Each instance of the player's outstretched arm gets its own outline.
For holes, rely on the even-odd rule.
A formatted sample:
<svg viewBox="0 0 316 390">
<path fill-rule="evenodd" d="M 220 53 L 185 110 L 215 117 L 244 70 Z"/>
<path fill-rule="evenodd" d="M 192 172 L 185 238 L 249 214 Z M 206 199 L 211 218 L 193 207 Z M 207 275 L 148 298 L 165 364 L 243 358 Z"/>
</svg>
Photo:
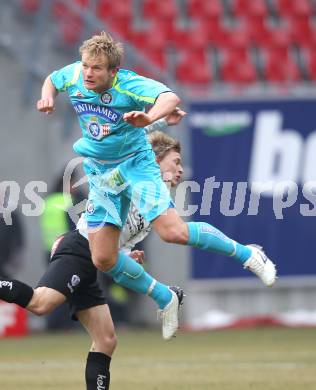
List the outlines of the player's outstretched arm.
<svg viewBox="0 0 316 390">
<path fill-rule="evenodd" d="M 176 107 L 170 114 L 165 117 L 166 122 L 168 126 L 171 126 L 179 124 L 182 119 L 186 114 L 186 112 L 182 110 L 178 107 Z"/>
<path fill-rule="evenodd" d="M 165 129 L 169 126 L 171 126 L 179 124 L 182 119 L 186 114 L 186 112 L 182 110 L 178 107 L 176 107 L 176 108 L 172 113 L 161 119 L 160 119 L 145 127 L 146 132 L 149 133 L 156 131 L 160 131 Z"/>
<path fill-rule="evenodd" d="M 55 97 L 57 96 L 58 92 L 52 82 L 50 78 L 50 76 L 48 76 L 45 80 L 42 87 L 41 99 L 37 101 L 37 109 L 41 112 L 48 114 L 52 113 L 55 109 Z"/>
<path fill-rule="evenodd" d="M 166 92 L 160 94 L 157 99 L 155 103 L 149 111 L 148 113 L 140 111 L 132 111 L 124 114 L 123 118 L 127 122 L 133 126 L 138 127 L 145 127 L 158 120 L 172 113 L 180 103 L 180 99 L 177 95 L 172 92 Z"/>
</svg>

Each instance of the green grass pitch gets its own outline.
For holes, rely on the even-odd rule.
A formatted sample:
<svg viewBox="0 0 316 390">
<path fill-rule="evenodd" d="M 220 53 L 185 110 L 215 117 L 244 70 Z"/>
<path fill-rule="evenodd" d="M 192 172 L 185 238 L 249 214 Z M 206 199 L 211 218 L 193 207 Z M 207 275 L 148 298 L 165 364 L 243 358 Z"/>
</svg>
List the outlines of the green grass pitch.
<svg viewBox="0 0 316 390">
<path fill-rule="evenodd" d="M 111 370 L 112 381 L 111 390 L 267 390 L 316 390 L 316 329 L 259 328 L 248 330 L 231 330 L 194 333 L 179 333 L 176 339 L 167 343 L 162 340 L 159 333 L 155 331 L 126 331 L 118 333 L 118 346 L 113 359 Z M 85 390 L 84 373 L 85 361 L 89 345 L 88 335 L 80 333 L 41 334 L 19 339 L 0 339 L 0 390 Z"/>
</svg>

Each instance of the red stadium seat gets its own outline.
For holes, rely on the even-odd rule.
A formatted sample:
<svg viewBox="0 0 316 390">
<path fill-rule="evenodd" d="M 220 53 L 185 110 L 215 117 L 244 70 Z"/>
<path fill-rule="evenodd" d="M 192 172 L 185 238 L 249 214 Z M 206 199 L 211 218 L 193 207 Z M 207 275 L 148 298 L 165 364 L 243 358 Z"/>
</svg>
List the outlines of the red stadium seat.
<svg viewBox="0 0 316 390">
<path fill-rule="evenodd" d="M 73 0 L 74 2 L 75 3 L 80 6 L 84 8 L 88 8 L 89 4 L 89 0 Z"/>
<path fill-rule="evenodd" d="M 59 1 L 55 1 L 52 9 L 53 15 L 56 19 L 59 27 L 63 42 L 69 45 L 73 45 L 78 43 L 81 38 L 84 26 L 84 22 L 79 12 L 77 12 L 71 7 L 64 3 Z M 88 2 L 84 1 L 76 0 L 76 3 L 81 6 L 86 6 Z"/>
<path fill-rule="evenodd" d="M 75 14 L 79 15 L 79 13 L 72 9 L 73 8 L 66 3 L 62 1 L 52 1 L 52 10 L 53 14 L 56 19 L 64 19 L 70 15 L 71 14 Z M 89 0 L 75 0 L 72 2 L 83 8 L 87 8 L 89 4 Z"/>
<path fill-rule="evenodd" d="M 199 25 L 191 29 L 176 30 L 173 35 L 173 44 L 179 48 L 190 48 L 194 49 L 205 48 L 210 42 L 209 36 L 209 32 L 203 26 Z"/>
<path fill-rule="evenodd" d="M 157 39 L 155 38 L 157 34 L 164 35 L 164 38 L 165 42 L 171 42 L 174 38 L 175 31 L 176 27 L 176 23 L 175 20 L 162 18 L 163 19 L 154 19 L 150 20 L 150 24 L 147 29 L 147 34 L 150 35 L 153 40 Z"/>
<path fill-rule="evenodd" d="M 104 0 L 99 0 L 96 14 L 99 18 L 105 22 L 105 27 L 107 26 L 121 36 L 127 40 L 131 31 L 132 11 L 132 4 L 131 0 L 118 0 L 114 1 Z"/>
<path fill-rule="evenodd" d="M 117 0 L 113 1 L 107 0 L 99 0 L 98 2 L 96 15 L 100 18 L 106 20 L 113 18 L 127 19 L 129 20 L 132 16 L 132 0 Z"/>
<path fill-rule="evenodd" d="M 219 20 L 223 15 L 223 8 L 221 0 L 204 1 L 206 0 L 188 0 L 187 5 L 187 13 L 190 18 L 198 19 L 202 19 L 206 18 L 210 21 Z"/>
<path fill-rule="evenodd" d="M 313 34 L 314 32 L 312 28 L 312 21 L 310 17 L 308 16 L 300 16 L 295 15 L 291 16 L 288 16 L 287 19 L 290 31 L 292 36 L 292 40 L 299 45 L 308 46 L 313 40 Z"/>
<path fill-rule="evenodd" d="M 166 52 L 163 48 L 155 47 L 150 47 L 146 48 L 142 48 L 141 51 L 143 51 L 144 55 L 157 66 L 161 68 L 162 69 L 166 69 L 167 67 L 167 57 Z"/>
<path fill-rule="evenodd" d="M 204 48 L 196 48 L 186 47 L 188 48 L 184 48 L 177 50 L 177 54 L 179 61 L 177 62 L 187 62 L 191 64 L 197 64 L 197 66 L 203 65 L 207 63 L 208 61 L 207 50 Z"/>
<path fill-rule="evenodd" d="M 153 31 L 149 28 L 149 29 L 142 31 L 135 31 L 135 30 L 130 33 L 128 38 L 131 44 L 141 51 L 154 63 L 161 68 L 167 68 L 167 61 L 166 46 L 167 40 L 165 32 L 161 29 Z"/>
<path fill-rule="evenodd" d="M 193 84 L 197 85 L 206 86 L 212 80 L 212 76 L 211 71 L 206 65 L 199 67 L 198 69 L 186 63 L 182 63 L 177 65 L 176 70 L 176 74 L 175 74 L 177 81 L 183 84 L 188 84 L 192 85 Z"/>
<path fill-rule="evenodd" d="M 206 53 L 199 50 L 194 50 L 186 49 L 188 50 L 179 51 L 180 58 L 176 66 L 175 75 L 178 81 L 184 84 L 189 84 L 204 85 L 209 83 L 212 79 L 212 74 L 210 65 L 207 59 Z"/>
<path fill-rule="evenodd" d="M 134 30 L 130 33 L 129 40 L 133 45 L 139 49 L 146 50 L 152 48 L 164 49 L 166 47 L 167 37 L 165 31 L 161 29 L 155 30 L 153 32 L 151 28 L 147 28 L 146 30 L 137 30 L 139 31 Z"/>
<path fill-rule="evenodd" d="M 253 16 L 251 17 L 244 17 L 240 18 L 240 19 L 242 23 L 242 28 L 244 29 L 248 36 L 250 41 L 259 45 L 264 45 L 267 41 L 268 40 L 270 35 L 269 30 L 266 19 L 260 16 Z"/>
<path fill-rule="evenodd" d="M 226 82 L 246 84 L 255 82 L 257 78 L 255 68 L 252 63 L 249 52 L 249 48 L 251 43 L 248 31 L 240 27 L 239 29 L 231 30 L 229 34 L 227 47 L 221 51 L 221 55 L 222 59 L 220 67 L 221 78 Z"/>
<path fill-rule="evenodd" d="M 255 17 L 266 18 L 268 14 L 268 11 L 266 3 L 264 0 L 257 0 L 253 1 L 245 0 L 234 0 L 232 8 L 232 12 L 237 16 L 242 17 Z"/>
<path fill-rule="evenodd" d="M 144 0 L 143 4 L 143 8 L 142 12 L 143 18 L 152 19 L 160 19 L 162 18 L 172 20 L 176 18 L 178 14 L 178 11 L 177 6 L 175 0 Z"/>
<path fill-rule="evenodd" d="M 125 19 L 116 18 L 112 18 L 112 19 L 105 21 L 105 30 L 108 27 L 118 35 L 118 37 L 122 37 L 123 39 L 128 40 L 130 39 L 131 32 L 132 32 L 130 23 L 127 23 Z"/>
<path fill-rule="evenodd" d="M 272 50 L 267 50 L 265 54 L 265 67 L 264 71 L 265 79 L 270 82 L 277 82 L 281 83 L 292 82 L 297 82 L 301 80 L 301 75 L 299 67 L 296 63 L 288 53 L 286 57 L 280 55 L 279 53 Z"/>
<path fill-rule="evenodd" d="M 257 75 L 256 70 L 252 62 L 249 54 L 247 50 L 234 50 L 228 49 L 223 52 L 223 60 L 220 67 L 220 72 L 222 80 L 226 82 L 243 84 L 247 84 L 254 83 L 257 79 Z"/>
<path fill-rule="evenodd" d="M 228 32 L 227 33 L 227 46 L 228 46 L 234 50 L 245 51 L 247 51 L 250 46 L 252 43 L 252 38 L 250 34 L 248 29 L 242 26 L 239 28 L 233 29 Z"/>
<path fill-rule="evenodd" d="M 59 18 L 63 18 L 63 16 L 67 11 L 69 7 L 66 6 L 66 4 L 60 1 L 54 1 L 52 8 L 52 12 L 54 17 L 58 20 Z"/>
<path fill-rule="evenodd" d="M 159 74 L 157 77 L 157 73 L 151 70 L 149 70 L 142 65 L 140 64 L 135 64 L 137 65 L 133 66 L 133 71 L 142 76 L 150 78 L 155 80 L 159 80 Z"/>
<path fill-rule="evenodd" d="M 228 43 L 229 34 L 228 30 L 224 28 L 220 21 L 212 21 L 206 18 L 204 19 L 197 20 L 197 24 L 193 31 L 199 34 L 203 37 L 207 37 L 209 44 L 220 47 L 226 47 Z"/>
<path fill-rule="evenodd" d="M 293 0 L 277 0 L 276 4 L 276 8 L 277 12 L 281 15 L 305 16 L 311 17 L 312 15 L 312 8 L 311 4 L 309 0 L 301 0 L 297 1 Z"/>
<path fill-rule="evenodd" d="M 314 48 L 308 48 L 304 50 L 307 74 L 310 80 L 315 81 L 316 81 L 316 52 Z"/>
<path fill-rule="evenodd" d="M 264 47 L 272 49 L 276 56 L 277 53 L 280 57 L 282 57 L 287 58 L 289 49 L 292 43 L 292 39 L 291 32 L 286 28 L 275 28 L 269 30 L 269 35 L 265 44 L 261 46 Z"/>
</svg>

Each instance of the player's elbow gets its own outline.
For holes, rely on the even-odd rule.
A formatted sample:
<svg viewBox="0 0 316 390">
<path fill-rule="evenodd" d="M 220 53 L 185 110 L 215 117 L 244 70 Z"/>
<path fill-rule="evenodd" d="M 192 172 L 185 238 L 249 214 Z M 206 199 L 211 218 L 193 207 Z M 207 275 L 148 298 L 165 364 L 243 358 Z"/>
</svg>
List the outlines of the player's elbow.
<svg viewBox="0 0 316 390">
<path fill-rule="evenodd" d="M 181 100 L 178 95 L 174 94 L 175 96 L 174 97 L 176 106 L 180 105 L 181 104 Z"/>
<path fill-rule="evenodd" d="M 174 107 L 174 108 L 180 104 L 181 103 L 181 99 L 173 92 L 163 92 L 165 93 L 161 93 L 158 98 L 157 101 L 158 102 L 170 105 L 170 106 L 173 105 Z"/>
<path fill-rule="evenodd" d="M 181 101 L 181 100 L 178 95 L 177 96 L 174 92 L 170 92 L 166 95 L 166 99 L 167 97 L 171 103 L 176 107 L 176 106 L 180 105 Z"/>
</svg>

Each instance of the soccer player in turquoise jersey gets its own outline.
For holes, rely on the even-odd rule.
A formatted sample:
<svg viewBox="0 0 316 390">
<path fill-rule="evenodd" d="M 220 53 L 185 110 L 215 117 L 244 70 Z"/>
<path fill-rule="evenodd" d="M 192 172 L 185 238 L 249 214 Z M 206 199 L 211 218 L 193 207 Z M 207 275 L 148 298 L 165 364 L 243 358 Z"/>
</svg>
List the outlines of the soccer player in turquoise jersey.
<svg viewBox="0 0 316 390">
<path fill-rule="evenodd" d="M 109 275 L 117 282 L 140 292 L 159 294 L 159 287 L 140 265 L 134 261 L 127 255 L 118 251 L 120 231 L 125 222 L 131 200 L 147 221 L 152 222 L 153 227 L 162 239 L 167 242 L 187 245 L 233 257 L 256 275 L 268 286 L 272 286 L 276 279 L 276 270 L 274 264 L 269 260 L 260 247 L 252 245 L 244 246 L 229 238 L 213 226 L 203 222 L 184 222 L 177 213 L 170 198 L 169 192 L 160 175 L 160 171 L 151 147 L 147 140 L 144 128 L 174 111 L 181 100 L 169 88 L 158 82 L 119 68 L 123 52 L 122 45 L 114 41 L 110 35 L 104 32 L 85 41 L 80 49 L 81 61 L 67 66 L 49 75 L 44 82 L 42 89 L 42 95 L 36 106 L 40 112 L 53 113 L 57 92 L 67 91 L 80 123 L 83 137 L 74 144 L 74 151 L 86 157 L 84 168 L 89 180 L 90 189 L 86 212 L 89 231 L 88 237 L 93 261 L 96 267 Z M 145 113 L 145 107 L 149 104 L 153 106 Z"/>
</svg>

